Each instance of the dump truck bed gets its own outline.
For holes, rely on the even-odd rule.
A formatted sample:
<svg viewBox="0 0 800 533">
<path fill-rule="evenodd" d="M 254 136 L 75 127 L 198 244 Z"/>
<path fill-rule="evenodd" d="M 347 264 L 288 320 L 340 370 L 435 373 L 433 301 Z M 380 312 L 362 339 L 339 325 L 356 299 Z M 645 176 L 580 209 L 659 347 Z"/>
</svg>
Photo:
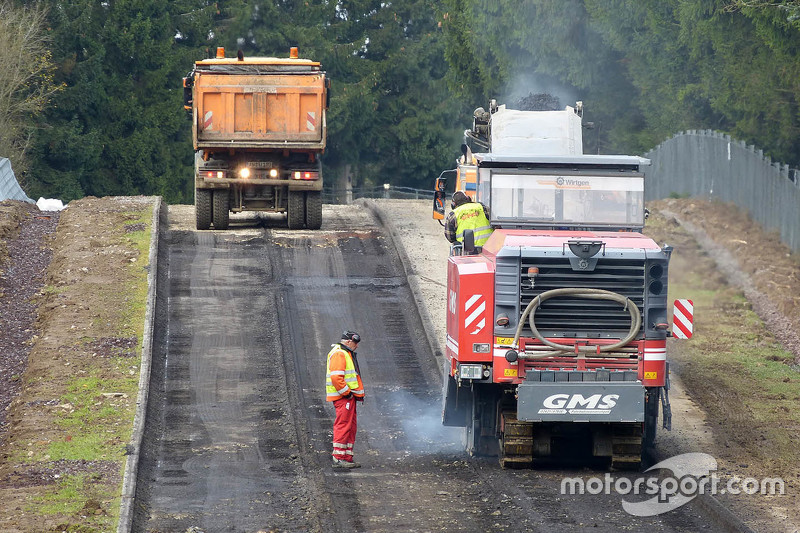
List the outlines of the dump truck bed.
<svg viewBox="0 0 800 533">
<path fill-rule="evenodd" d="M 325 113 L 326 98 L 325 73 L 320 70 L 319 63 L 306 60 L 266 58 L 254 58 L 244 61 L 229 59 L 211 59 L 197 62 L 195 67 L 194 90 L 194 130 L 193 134 L 195 149 L 227 147 L 266 150 L 293 150 L 322 152 L 325 147 L 326 132 Z"/>
</svg>

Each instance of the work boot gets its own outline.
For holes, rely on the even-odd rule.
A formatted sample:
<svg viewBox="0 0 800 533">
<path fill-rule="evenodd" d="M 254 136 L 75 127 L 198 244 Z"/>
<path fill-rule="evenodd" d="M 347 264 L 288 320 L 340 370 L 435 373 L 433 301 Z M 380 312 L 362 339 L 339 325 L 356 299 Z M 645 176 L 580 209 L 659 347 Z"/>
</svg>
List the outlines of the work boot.
<svg viewBox="0 0 800 533">
<path fill-rule="evenodd" d="M 361 465 L 358 463 L 350 461 L 346 461 L 334 458 L 332 466 L 335 469 L 349 469 L 360 468 Z"/>
</svg>

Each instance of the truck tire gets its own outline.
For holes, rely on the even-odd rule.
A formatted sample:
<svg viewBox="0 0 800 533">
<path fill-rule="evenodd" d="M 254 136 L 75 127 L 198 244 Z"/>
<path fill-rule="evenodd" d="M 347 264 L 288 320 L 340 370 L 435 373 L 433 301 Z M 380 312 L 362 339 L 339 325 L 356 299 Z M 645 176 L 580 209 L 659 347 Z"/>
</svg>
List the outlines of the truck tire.
<svg viewBox="0 0 800 533">
<path fill-rule="evenodd" d="M 229 189 L 216 189 L 213 193 L 213 222 L 216 230 L 227 230 L 229 225 Z"/>
<path fill-rule="evenodd" d="M 212 216 L 212 191 L 207 189 L 195 189 L 196 230 L 208 230 L 210 227 Z"/>
<path fill-rule="evenodd" d="M 305 223 L 307 228 L 313 230 L 320 229 L 322 224 L 322 206 L 321 191 L 307 191 L 305 198 Z"/>
<path fill-rule="evenodd" d="M 305 201 L 303 191 L 289 191 L 288 194 L 287 217 L 288 229 L 299 229 L 304 227 L 305 223 Z"/>
</svg>

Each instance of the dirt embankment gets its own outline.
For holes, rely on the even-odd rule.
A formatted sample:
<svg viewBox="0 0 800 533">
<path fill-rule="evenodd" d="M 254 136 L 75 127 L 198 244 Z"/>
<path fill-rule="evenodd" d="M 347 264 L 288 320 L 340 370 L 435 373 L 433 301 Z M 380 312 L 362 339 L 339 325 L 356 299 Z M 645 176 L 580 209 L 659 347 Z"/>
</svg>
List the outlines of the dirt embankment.
<svg viewBox="0 0 800 533">
<path fill-rule="evenodd" d="M 800 272 L 800 255 L 791 253 L 790 249 L 781 242 L 777 232 L 766 232 L 745 213 L 734 206 L 717 202 L 672 199 L 652 203 L 654 207 L 666 218 L 683 227 L 699 245 L 705 255 L 713 258 L 717 270 L 727 284 L 741 290 L 755 311 L 785 348 L 794 355 L 796 364 L 800 364 Z"/>
<path fill-rule="evenodd" d="M 0 284 L 7 297 L 2 303 L 4 324 L 0 332 L 0 343 L 8 342 L 10 333 L 21 327 L 25 338 L 13 339 L 15 352 L 21 359 L 8 383 L 0 383 L 7 424 L 0 431 L 0 532 L 78 531 L 113 531 L 119 511 L 119 490 L 126 449 L 129 442 L 138 383 L 138 370 L 146 284 L 147 249 L 153 198 L 119 198 L 87 198 L 73 202 L 60 214 L 38 212 L 35 206 L 13 202 L 4 203 L 0 212 L 0 229 L 17 226 L 5 240 L 9 256 L 0 266 L 4 273 Z M 4 396 L 13 390 L 13 398 Z"/>
<path fill-rule="evenodd" d="M 28 203 L 12 201 L 0 204 L 0 310 L 0 329 L 3 333 L 0 337 L 0 443 L 3 439 L 3 432 L 6 427 L 6 413 L 10 403 L 19 393 L 27 363 L 37 311 L 34 298 L 43 285 L 45 271 L 51 259 L 51 252 L 47 241 L 55 230 L 59 213 L 40 213 L 36 206 Z"/>
</svg>

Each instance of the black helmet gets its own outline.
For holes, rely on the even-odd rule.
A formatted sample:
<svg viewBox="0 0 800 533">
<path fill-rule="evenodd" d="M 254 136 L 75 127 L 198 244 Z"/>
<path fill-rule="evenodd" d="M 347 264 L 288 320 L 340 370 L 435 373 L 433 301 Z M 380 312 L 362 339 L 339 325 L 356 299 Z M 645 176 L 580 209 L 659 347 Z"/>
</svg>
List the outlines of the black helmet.
<svg viewBox="0 0 800 533">
<path fill-rule="evenodd" d="M 355 332 L 350 330 L 346 330 L 342 335 L 342 340 L 351 340 L 356 343 L 360 343 L 361 339 L 360 335 L 359 334 Z"/>
<path fill-rule="evenodd" d="M 455 191 L 452 196 L 452 202 L 451 204 L 453 209 L 459 206 L 470 202 L 470 198 L 467 194 L 462 191 Z"/>
</svg>

